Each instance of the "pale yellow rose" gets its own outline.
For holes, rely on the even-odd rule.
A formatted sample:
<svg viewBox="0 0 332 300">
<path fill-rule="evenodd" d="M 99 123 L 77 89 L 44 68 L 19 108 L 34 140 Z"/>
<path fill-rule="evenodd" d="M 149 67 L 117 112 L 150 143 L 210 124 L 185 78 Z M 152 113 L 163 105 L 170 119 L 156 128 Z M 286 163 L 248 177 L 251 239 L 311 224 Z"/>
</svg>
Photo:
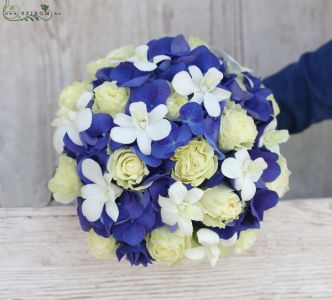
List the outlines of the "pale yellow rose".
<svg viewBox="0 0 332 300">
<path fill-rule="evenodd" d="M 166 103 L 168 110 L 168 112 L 166 116 L 168 120 L 174 120 L 178 118 L 179 118 L 180 114 L 179 112 L 181 107 L 188 102 L 188 98 L 187 96 L 183 96 L 179 94 L 174 91 L 171 94 L 168 98 Z"/>
<path fill-rule="evenodd" d="M 48 188 L 53 194 L 55 200 L 62 203 L 67 204 L 73 201 L 80 195 L 81 183 L 76 170 L 77 165 L 75 160 L 71 158 L 64 155 L 59 156 L 59 164 L 53 177 L 48 183 Z"/>
<path fill-rule="evenodd" d="M 266 187 L 271 190 L 276 192 L 281 199 L 286 193 L 289 189 L 289 178 L 291 174 L 290 170 L 288 169 L 287 162 L 284 156 L 280 155 L 278 161 L 276 162 L 280 165 L 281 171 L 280 175 L 272 182 L 270 182 L 266 183 Z"/>
<path fill-rule="evenodd" d="M 94 80 L 95 78 L 96 80 L 96 74 L 99 69 L 105 68 L 110 66 L 110 63 L 105 58 L 101 58 L 94 61 L 89 62 L 86 66 L 86 68 L 90 78 Z"/>
<path fill-rule="evenodd" d="M 150 236 L 148 237 L 146 242 L 147 248 L 150 254 L 156 261 L 169 265 L 175 265 L 181 263 L 185 255 L 185 253 L 191 246 L 191 237 L 183 235 L 179 229 L 172 233 L 168 229 L 167 227 L 164 227 L 153 230 Z"/>
<path fill-rule="evenodd" d="M 113 253 L 114 255 L 116 248 L 116 243 L 115 239 L 111 236 L 107 238 L 105 238 L 95 233 L 93 229 L 92 229 L 88 232 L 87 237 L 87 242 L 91 252 L 97 259 L 106 260 L 110 258 Z"/>
<path fill-rule="evenodd" d="M 189 36 L 188 40 L 188 44 L 189 44 L 191 50 L 200 46 L 204 46 L 203 45 L 207 47 L 208 45 L 202 40 L 197 36 Z"/>
<path fill-rule="evenodd" d="M 60 93 L 59 102 L 59 106 L 62 107 L 66 107 L 74 111 L 76 110 L 76 105 L 77 101 L 83 93 L 88 92 L 92 92 L 92 86 L 90 83 L 86 82 L 74 82 L 74 83 L 68 86 Z"/>
<path fill-rule="evenodd" d="M 202 209 L 203 213 L 203 222 L 206 226 L 210 226 L 214 227 L 223 228 L 229 223 L 239 218 L 239 215 L 242 213 L 244 206 L 237 194 L 231 189 L 223 185 L 221 185 L 216 187 L 205 190 L 203 196 L 199 201 L 199 205 Z"/>
<path fill-rule="evenodd" d="M 108 162 L 107 167 L 108 171 L 112 174 L 113 178 L 118 184 L 126 189 L 130 188 L 133 189 L 137 185 L 142 182 L 144 176 L 148 175 L 149 171 L 144 163 L 133 151 L 128 148 L 122 148 L 117 150 L 111 154 Z"/>
<path fill-rule="evenodd" d="M 132 45 L 128 45 L 120 48 L 118 48 L 110 52 L 105 58 L 112 67 L 114 67 L 118 65 L 121 62 L 125 61 L 129 58 L 135 55 L 135 47 Z"/>
<path fill-rule="evenodd" d="M 226 152 L 228 151 L 235 150 L 237 151 L 243 148 L 248 149 L 252 149 L 256 137 L 258 132 L 254 122 L 253 118 L 247 115 L 246 111 L 236 104 L 229 102 L 222 115 L 220 123 L 220 130 L 218 138 L 218 146 L 221 150 Z"/>
<path fill-rule="evenodd" d="M 258 230 L 256 229 L 247 229 L 249 230 L 242 231 L 239 238 L 235 244 L 234 248 L 235 252 L 235 253 L 239 254 L 242 253 L 252 247 L 256 240 L 258 234 Z"/>
<path fill-rule="evenodd" d="M 127 88 L 117 86 L 115 81 L 110 82 L 105 82 L 94 89 L 95 95 L 95 100 L 94 104 L 92 108 L 93 112 L 98 113 L 105 113 L 109 114 L 113 117 L 119 112 L 123 113 L 129 97 L 129 89 Z"/>
<path fill-rule="evenodd" d="M 182 181 L 185 184 L 190 184 L 193 186 L 199 186 L 204 180 L 212 177 L 215 173 L 218 167 L 218 162 L 217 158 L 214 154 L 213 148 L 209 145 L 207 141 L 200 137 L 193 140 L 188 143 L 188 144 L 177 149 L 174 155 L 171 160 L 175 161 L 175 165 L 172 170 L 172 176 L 174 179 Z"/>
</svg>

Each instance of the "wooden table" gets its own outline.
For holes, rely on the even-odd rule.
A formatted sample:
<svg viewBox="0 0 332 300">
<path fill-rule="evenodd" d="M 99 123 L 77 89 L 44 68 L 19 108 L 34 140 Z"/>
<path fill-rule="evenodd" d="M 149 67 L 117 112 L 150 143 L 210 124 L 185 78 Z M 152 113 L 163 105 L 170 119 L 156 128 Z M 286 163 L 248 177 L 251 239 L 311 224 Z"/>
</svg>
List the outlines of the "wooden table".
<svg viewBox="0 0 332 300">
<path fill-rule="evenodd" d="M 245 254 L 224 258 L 214 269 L 204 263 L 193 268 L 188 266 L 172 267 L 157 265 L 148 268 L 138 267 L 131 267 L 124 263 L 96 261 L 89 253 L 85 240 L 85 234 L 80 230 L 74 207 L 50 207 L 38 209 L 26 208 L 0 209 L 0 299 L 145 299 L 293 299 L 332 299 L 332 199 L 310 199 L 304 200 L 282 201 L 277 207 L 266 214 L 265 222 L 255 247 Z"/>
</svg>

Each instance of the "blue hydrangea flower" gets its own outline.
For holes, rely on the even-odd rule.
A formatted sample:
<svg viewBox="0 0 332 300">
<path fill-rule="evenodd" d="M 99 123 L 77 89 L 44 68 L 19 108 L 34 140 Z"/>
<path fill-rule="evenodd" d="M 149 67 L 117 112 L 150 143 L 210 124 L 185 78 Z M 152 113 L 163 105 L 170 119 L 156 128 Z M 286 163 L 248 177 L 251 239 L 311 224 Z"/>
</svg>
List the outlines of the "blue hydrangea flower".
<svg viewBox="0 0 332 300">
<path fill-rule="evenodd" d="M 137 245 L 143 241 L 147 233 L 151 231 L 154 227 L 156 220 L 156 215 L 152 205 L 149 200 L 138 193 L 124 191 L 122 195 L 118 198 L 117 203 L 120 213 L 117 222 L 113 224 L 112 229 L 112 234 L 115 239 L 119 242 L 124 242 L 128 244 L 133 246 Z"/>
<path fill-rule="evenodd" d="M 176 149 L 187 144 L 192 138 L 192 134 L 190 128 L 185 124 L 180 127 L 180 126 L 173 122 L 172 123 L 172 129 L 168 137 L 162 140 L 153 143 L 152 148 L 152 155 L 157 158 L 168 159 L 174 155 Z"/>
<path fill-rule="evenodd" d="M 205 130 L 205 125 L 204 112 L 201 106 L 201 105 L 198 104 L 194 102 L 189 102 L 182 106 L 180 110 L 180 119 L 183 123 L 188 125 L 194 135 L 199 136 L 204 134 Z"/>
<path fill-rule="evenodd" d="M 139 265 L 148 266 L 148 264 L 152 264 L 153 259 L 147 250 L 145 241 L 143 241 L 137 245 L 131 245 L 124 243 L 119 243 L 119 245 L 116 251 L 116 255 L 119 261 L 124 257 L 129 261 L 131 265 Z"/>
</svg>

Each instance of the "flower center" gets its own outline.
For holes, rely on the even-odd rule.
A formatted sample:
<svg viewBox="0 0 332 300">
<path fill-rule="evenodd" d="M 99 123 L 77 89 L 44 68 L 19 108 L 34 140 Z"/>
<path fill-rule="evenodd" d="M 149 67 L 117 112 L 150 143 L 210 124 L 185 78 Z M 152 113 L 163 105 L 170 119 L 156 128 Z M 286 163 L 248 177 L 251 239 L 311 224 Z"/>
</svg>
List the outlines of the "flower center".
<svg viewBox="0 0 332 300">
<path fill-rule="evenodd" d="M 178 210 L 181 212 L 184 212 L 186 210 L 187 206 L 187 204 L 183 203 L 178 206 Z"/>
<path fill-rule="evenodd" d="M 143 120 L 139 122 L 139 126 L 141 129 L 145 129 L 147 125 L 147 120 Z"/>
<path fill-rule="evenodd" d="M 201 86 L 201 90 L 203 93 L 207 93 L 210 89 L 209 86 L 205 85 L 207 84 L 202 84 Z"/>
</svg>

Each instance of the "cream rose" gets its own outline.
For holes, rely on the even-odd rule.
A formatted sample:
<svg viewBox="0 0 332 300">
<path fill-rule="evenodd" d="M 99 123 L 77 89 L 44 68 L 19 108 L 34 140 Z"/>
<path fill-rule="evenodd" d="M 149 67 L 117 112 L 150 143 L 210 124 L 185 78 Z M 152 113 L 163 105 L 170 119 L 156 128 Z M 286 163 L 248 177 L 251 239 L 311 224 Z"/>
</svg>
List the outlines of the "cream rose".
<svg viewBox="0 0 332 300">
<path fill-rule="evenodd" d="M 59 102 L 59 106 L 62 107 L 66 107 L 74 111 L 76 110 L 76 103 L 77 101 L 84 92 L 91 92 L 92 90 L 92 85 L 87 82 L 74 82 L 74 83 L 68 86 L 60 93 Z"/>
<path fill-rule="evenodd" d="M 127 45 L 127 46 L 122 47 L 114 50 L 109 53 L 106 57 L 105 59 L 107 60 L 110 65 L 110 66 L 114 67 L 118 65 L 121 62 L 125 61 L 129 58 L 135 55 L 135 47 L 131 45 Z"/>
<path fill-rule="evenodd" d="M 101 58 L 94 61 L 89 62 L 86 66 L 86 68 L 90 78 L 92 79 L 96 79 L 96 74 L 99 69 L 105 68 L 110 66 L 109 62 L 105 58 Z"/>
<path fill-rule="evenodd" d="M 168 110 L 168 112 L 166 116 L 168 120 L 174 120 L 178 118 L 179 118 L 180 114 L 179 112 L 181 107 L 188 102 L 188 98 L 187 96 L 183 96 L 179 94 L 174 91 L 168 98 L 166 103 Z"/>
<path fill-rule="evenodd" d="M 53 177 L 48 183 L 48 188 L 53 194 L 55 200 L 62 203 L 67 204 L 73 201 L 80 195 L 81 183 L 76 170 L 76 161 L 73 159 L 64 155 L 59 157 L 59 164 Z"/>
<path fill-rule="evenodd" d="M 207 47 L 207 44 L 197 36 L 189 36 L 188 41 L 188 43 L 190 47 L 190 49 L 195 49 L 196 47 L 203 46 L 203 45 Z"/>
<path fill-rule="evenodd" d="M 115 239 L 111 236 L 107 238 L 105 238 L 95 233 L 93 229 L 92 229 L 88 232 L 87 237 L 87 242 L 91 252 L 95 257 L 102 260 L 106 260 L 110 258 L 110 257 L 115 251 L 116 247 L 116 243 Z"/>
<path fill-rule="evenodd" d="M 107 166 L 108 171 L 113 175 L 113 179 L 117 182 L 117 184 L 127 189 L 129 188 L 133 189 L 135 185 L 138 185 L 149 172 L 144 162 L 134 153 L 130 149 L 126 148 L 122 148 L 112 153 L 109 159 Z"/>
<path fill-rule="evenodd" d="M 239 150 L 243 148 L 248 149 L 252 148 L 256 137 L 258 132 L 253 119 L 247 115 L 246 111 L 238 105 L 233 103 L 229 103 L 225 109 L 222 115 L 220 123 L 220 130 L 218 138 L 218 146 L 221 150 L 226 152 L 232 150 Z"/>
<path fill-rule="evenodd" d="M 95 101 L 93 107 L 93 112 L 100 113 L 107 113 L 114 117 L 116 113 L 123 112 L 127 103 L 129 96 L 129 92 L 128 88 L 118 87 L 115 81 L 110 82 L 105 82 L 99 86 L 94 89 L 95 95 Z"/>
<path fill-rule="evenodd" d="M 171 160 L 175 161 L 175 165 L 172 170 L 172 176 L 174 179 L 182 181 L 185 184 L 190 184 L 193 186 L 199 186 L 204 180 L 212 177 L 216 171 L 218 167 L 218 163 L 217 158 L 214 154 L 213 148 L 204 139 L 200 137 L 196 139 L 189 142 L 188 144 L 177 149 L 174 155 Z"/>
<path fill-rule="evenodd" d="M 280 155 L 278 161 L 276 162 L 280 165 L 281 171 L 280 175 L 272 182 L 270 182 L 266 183 L 266 187 L 271 190 L 276 192 L 281 199 L 286 193 L 289 189 L 289 178 L 291 174 L 291 173 L 288 168 L 287 163 L 287 162 L 284 156 Z"/>
<path fill-rule="evenodd" d="M 235 244 L 234 248 L 235 252 L 235 253 L 239 254 L 242 253 L 252 247 L 256 240 L 258 234 L 258 230 L 254 229 L 247 229 L 249 230 L 242 231 L 239 238 Z"/>
<path fill-rule="evenodd" d="M 169 265 L 179 264 L 183 260 L 185 253 L 191 246 L 191 237 L 184 236 L 178 229 L 173 233 L 170 232 L 167 227 L 164 227 L 153 230 L 151 234 L 147 239 L 147 248 L 151 256 L 156 260 L 162 263 Z"/>
<path fill-rule="evenodd" d="M 223 185 L 221 185 L 216 187 L 208 189 L 204 192 L 203 197 L 199 200 L 199 205 L 202 209 L 203 213 L 203 223 L 208 226 L 223 228 L 229 223 L 239 218 L 239 216 L 242 212 L 244 206 L 237 194 L 231 189 Z"/>
</svg>

